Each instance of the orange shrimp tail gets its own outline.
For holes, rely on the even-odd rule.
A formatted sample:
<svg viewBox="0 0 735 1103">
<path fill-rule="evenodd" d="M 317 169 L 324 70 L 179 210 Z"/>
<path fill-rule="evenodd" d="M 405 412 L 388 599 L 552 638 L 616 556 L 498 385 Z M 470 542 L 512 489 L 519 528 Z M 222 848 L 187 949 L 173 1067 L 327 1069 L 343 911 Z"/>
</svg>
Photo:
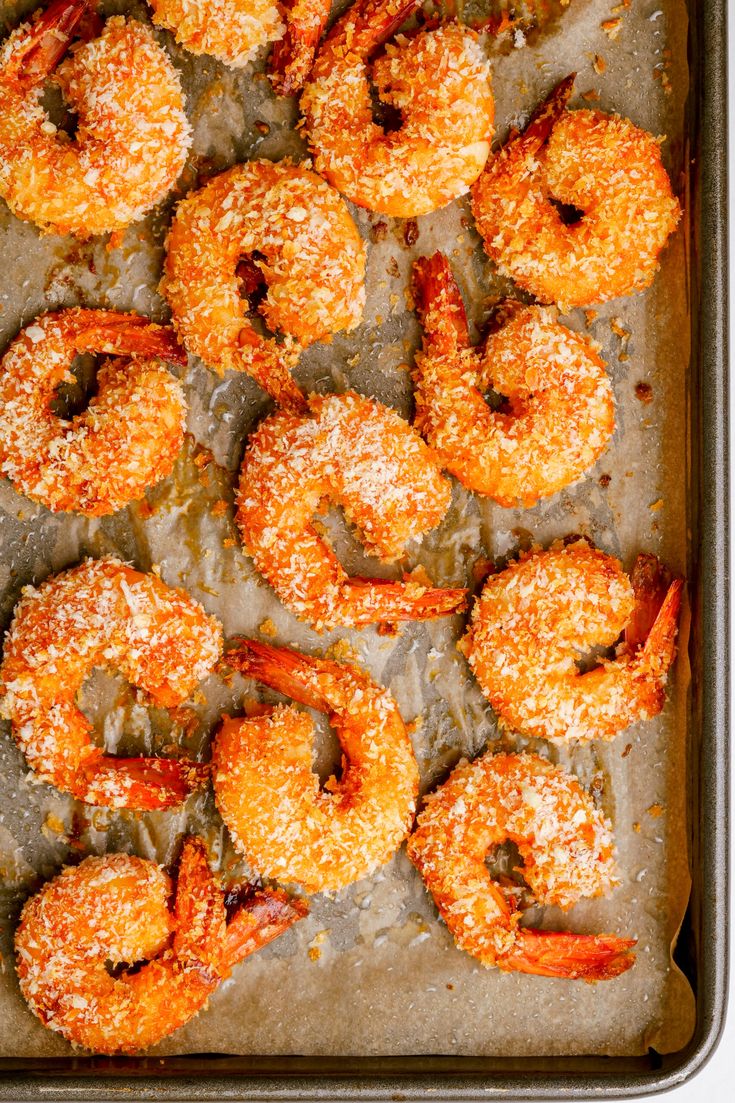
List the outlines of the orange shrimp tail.
<svg viewBox="0 0 735 1103">
<path fill-rule="evenodd" d="M 285 9 L 286 29 L 284 37 L 273 45 L 269 65 L 269 74 L 272 86 L 278 96 L 292 96 L 302 89 L 311 71 L 315 54 L 331 8 L 330 0 L 286 0 L 281 6 Z"/>
<path fill-rule="evenodd" d="M 448 260 L 440 251 L 431 256 L 420 257 L 414 264 L 412 282 L 412 288 L 418 314 L 425 331 L 426 340 L 438 354 L 449 354 L 458 348 L 466 348 L 470 345 L 466 313 L 461 294 Z"/>
<path fill-rule="evenodd" d="M 636 956 L 631 951 L 637 940 L 625 939 L 610 935 L 586 935 L 567 932 L 545 931 L 517 928 L 516 940 L 512 949 L 497 960 L 497 966 L 504 970 L 543 976 L 594 981 L 611 979 L 625 972 L 632 967 Z"/>
<path fill-rule="evenodd" d="M 528 154 L 537 151 L 548 139 L 556 123 L 566 107 L 571 96 L 577 73 L 572 73 L 562 80 L 532 114 L 531 118 L 522 136 L 522 140 L 527 148 Z"/>
<path fill-rule="evenodd" d="M 10 65 L 6 70 L 6 76 L 10 76 L 22 89 L 30 89 L 41 83 L 51 74 L 65 54 L 87 9 L 89 0 L 54 0 L 33 25 L 25 41 L 14 54 Z"/>
<path fill-rule="evenodd" d="M 209 766 L 184 759 L 141 758 L 124 758 L 104 755 L 99 752 L 93 754 L 85 765 L 83 779 L 74 794 L 79 799 L 101 806 L 119 806 L 114 797 L 109 795 L 124 793 L 124 807 L 142 811 L 168 808 L 181 804 L 189 794 L 203 788 L 209 780 Z"/>
<path fill-rule="evenodd" d="M 334 24 L 325 40 L 332 48 L 342 46 L 359 56 L 367 56 L 391 38 L 423 0 L 358 0 L 351 9 Z"/>
<path fill-rule="evenodd" d="M 671 584 L 644 647 L 645 653 L 658 657 L 659 661 L 663 660 L 666 667 L 670 666 L 674 657 L 679 613 L 684 583 L 683 579 L 676 579 Z"/>
<path fill-rule="evenodd" d="M 86 350 L 116 355 L 132 355 L 158 358 L 184 367 L 188 363 L 187 354 L 176 338 L 173 328 L 169 326 L 160 326 L 150 322 L 148 318 L 132 314 L 126 315 L 105 311 L 87 311 L 84 328 L 76 335 L 76 345 L 79 350 Z"/>
<path fill-rule="evenodd" d="M 631 582 L 635 596 L 635 608 L 625 631 L 625 642 L 632 651 L 642 646 L 656 654 L 670 655 L 669 663 L 673 657 L 673 649 L 684 580 L 678 579 L 671 581 L 669 573 L 655 555 L 646 554 L 637 556 L 631 576 Z"/>
<path fill-rule="evenodd" d="M 252 330 L 252 339 L 245 326 L 240 335 L 240 340 L 252 346 L 254 350 L 254 354 L 243 367 L 283 410 L 293 413 L 303 414 L 307 412 L 308 406 L 306 398 L 291 375 L 290 367 L 279 353 L 264 345 L 260 337 Z"/>
<path fill-rule="evenodd" d="M 194 966 L 204 981 L 216 984 L 222 979 L 226 914 L 223 896 L 219 884 L 210 870 L 205 843 L 200 837 L 191 836 L 185 839 L 178 867 L 173 909 L 175 926 L 174 951 L 179 962 L 185 966 Z"/>
<path fill-rule="evenodd" d="M 279 648 L 251 639 L 239 639 L 237 648 L 225 654 L 225 662 L 244 675 L 262 683 L 305 706 L 320 711 L 327 711 L 329 706 L 314 684 L 314 674 L 317 669 L 331 668 L 338 672 L 338 665 L 324 660 L 314 659 L 287 648 Z"/>
<path fill-rule="evenodd" d="M 309 911 L 308 903 L 302 899 L 289 897 L 283 890 L 262 889 L 251 893 L 241 903 L 227 925 L 224 948 L 224 965 L 229 969 L 279 936 L 293 924 L 306 916 Z"/>
<path fill-rule="evenodd" d="M 351 623 L 357 627 L 378 622 L 389 623 L 405 620 L 425 620 L 461 612 L 466 608 L 466 589 L 454 588 L 426 588 L 410 581 L 400 582 L 376 578 L 366 578 L 357 576 L 349 579 L 345 585 L 349 592 L 349 605 L 351 612 Z"/>
</svg>

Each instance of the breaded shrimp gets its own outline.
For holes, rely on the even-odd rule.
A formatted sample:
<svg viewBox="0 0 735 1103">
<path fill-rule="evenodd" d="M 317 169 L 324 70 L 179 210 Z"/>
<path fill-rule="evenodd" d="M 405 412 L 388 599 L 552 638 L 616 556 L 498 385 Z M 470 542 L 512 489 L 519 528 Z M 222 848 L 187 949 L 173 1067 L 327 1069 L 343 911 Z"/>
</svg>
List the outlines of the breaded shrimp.
<svg viewBox="0 0 735 1103">
<path fill-rule="evenodd" d="M 415 426 L 436 451 L 441 463 L 470 490 L 490 497 L 507 507 L 521 503 L 527 507 L 577 481 L 595 463 L 609 442 L 615 425 L 612 387 L 603 363 L 589 341 L 558 323 L 552 310 L 506 302 L 504 323 L 490 335 L 482 349 L 471 348 L 462 298 L 445 256 L 420 257 L 414 268 L 414 295 L 424 330 L 423 351 L 415 356 L 416 407 Z M 508 399 L 508 409 L 491 410 L 483 395 L 491 388 Z"/>
<path fill-rule="evenodd" d="M 40 316 L 14 339 L 0 362 L 0 472 L 12 481 L 21 493 L 55 511 L 72 511 L 95 517 L 111 513 L 142 497 L 145 489 L 170 475 L 183 441 L 186 407 L 182 387 L 159 360 L 186 365 L 186 355 L 177 343 L 171 328 L 154 325 L 139 315 L 96 310 L 70 309 Z M 59 383 L 74 381 L 70 370 L 76 354 L 84 352 L 109 354 L 97 373 L 97 392 L 84 412 L 65 420 L 55 415 L 52 406 Z"/>
<path fill-rule="evenodd" d="M 222 650 L 222 627 L 183 591 L 170 588 L 154 575 L 140 573 L 109 557 L 84 563 L 25 590 L 8 633 L 0 676 L 3 692 L 1 714 L 12 722 L 15 739 L 38 778 L 90 804 L 121 808 L 152 809 L 174 806 L 207 781 L 207 767 L 185 759 L 111 757 L 91 743 L 92 726 L 76 705 L 76 696 L 93 668 L 115 668 L 159 706 L 170 707 L 181 704 L 214 667 Z"/>
<path fill-rule="evenodd" d="M 236 964 L 278 936 L 308 911 L 305 902 L 266 888 L 246 895 L 228 922 L 222 890 L 209 868 L 204 840 L 191 836 L 185 840 L 175 883 L 155 862 L 120 853 L 86 858 L 78 867 L 67 867 L 25 904 L 15 938 L 19 986 L 32 1012 L 49 1028 L 62 1034 L 68 1041 L 98 1053 L 130 1053 L 153 1046 L 195 1016 Z"/>
<path fill-rule="evenodd" d="M 305 399 L 289 373 L 304 348 L 340 330 L 355 328 L 361 320 L 364 303 L 365 247 L 345 203 L 334 189 L 304 166 L 285 162 L 256 161 L 238 165 L 214 178 L 179 204 L 169 232 L 162 290 L 172 309 L 175 329 L 186 348 L 220 373 L 226 370 L 247 370 L 280 405 L 303 410 Z M 284 333 L 283 343 L 261 336 L 247 316 L 248 305 L 239 276 L 238 267 L 242 257 L 248 258 L 249 274 L 268 285 L 267 296 L 258 308 L 271 331 Z"/>
<path fill-rule="evenodd" d="M 148 28 L 136 20 L 116 16 L 107 20 L 99 36 L 75 46 L 62 64 L 56 67 L 69 47 L 89 0 L 55 0 L 35 22 L 18 27 L 0 49 L 0 195 L 19 218 L 32 220 L 45 230 L 85 238 L 121 229 L 136 221 L 164 198 L 183 169 L 191 140 L 178 74 Z M 52 76 L 78 120 L 74 139 L 56 130 L 41 103 L 44 82 Z"/>
<path fill-rule="evenodd" d="M 316 169 L 355 204 L 390 216 L 411 217 L 439 209 L 465 193 L 481 172 L 489 153 L 493 133 L 494 103 L 490 82 L 490 67 L 474 32 L 454 21 L 408 38 L 399 36 L 371 66 L 370 57 L 418 7 L 421 0 L 358 0 L 332 27 L 319 52 L 300 101 Z M 374 121 L 370 87 L 372 81 L 382 102 L 401 113 L 399 128 L 388 130 Z"/>
<path fill-rule="evenodd" d="M 331 11 L 331 0 L 282 0 L 280 5 L 285 21 L 285 33 L 276 41 L 271 54 L 269 69 L 270 79 L 276 93 L 283 96 L 294 95 L 302 89 L 310 73 L 321 36 Z"/>
<path fill-rule="evenodd" d="M 271 0 L 148 0 L 154 12 L 153 22 L 171 31 L 180 44 L 193 53 L 210 55 L 235 68 L 244 67 L 252 61 L 258 49 L 270 42 L 276 43 L 271 56 L 270 74 L 275 90 L 282 95 L 292 95 L 301 88 L 309 72 L 322 31 L 330 12 L 330 0 L 286 0 L 282 3 Z"/>
<path fill-rule="evenodd" d="M 473 212 L 488 255 L 502 272 L 542 302 L 560 304 L 566 308 L 591 305 L 646 289 L 652 282 L 658 267 L 658 256 L 682 215 L 662 162 L 658 140 L 622 117 L 589 110 L 564 110 L 575 80 L 573 75 L 561 83 L 535 113 L 524 133 L 511 139 L 489 162 L 472 190 Z M 554 203 L 566 204 L 576 217 L 568 224 Z"/>
<path fill-rule="evenodd" d="M 524 877 L 538 903 L 568 908 L 583 897 L 605 896 L 616 883 L 611 826 L 575 777 L 533 754 L 485 754 L 473 762 L 462 761 L 442 786 L 428 797 L 407 845 L 409 857 L 420 872 L 458 946 L 489 967 L 537 975 L 594 981 L 614 978 L 634 965 L 633 941 L 612 935 L 591 935 L 522 928 L 515 898 L 492 879 L 484 861 L 489 850 L 509 840 L 516 844 L 524 863 Z"/>
<path fill-rule="evenodd" d="M 460 645 L 482 689 L 506 727 L 553 742 L 609 740 L 633 723 L 654 717 L 664 705 L 667 674 L 674 657 L 678 615 L 683 582 L 679 578 L 667 585 L 665 573 L 654 556 L 639 556 L 630 581 L 618 561 L 581 540 L 566 544 L 559 542 L 547 550 L 532 550 L 488 580 L 473 611 L 469 629 Z M 590 648 L 614 646 L 625 629 L 625 637 L 613 660 L 604 658 L 586 673 L 580 673 L 578 662 Z"/>
<path fill-rule="evenodd" d="M 341 778 L 331 777 L 322 789 L 312 767 L 313 721 L 291 706 L 280 706 L 263 715 L 225 719 L 213 743 L 213 781 L 218 808 L 238 848 L 261 875 L 299 884 L 311 892 L 340 889 L 370 874 L 378 866 L 387 862 L 408 834 L 413 820 L 418 792 L 418 768 L 403 720 L 393 697 L 356 666 L 313 658 L 288 650 L 244 639 L 237 650 L 226 653 L 226 664 L 313 709 L 328 713 L 343 750 Z"/>
<path fill-rule="evenodd" d="M 372 623 L 432 618 L 460 611 L 464 606 L 464 589 L 431 589 L 415 580 L 396 582 L 383 579 L 350 578 L 311 521 L 324 499 L 343 507 L 347 520 L 356 527 L 367 550 L 387 561 L 398 559 L 408 539 L 417 539 L 440 522 L 449 505 L 451 488 L 442 475 L 430 449 L 396 412 L 350 391 L 342 395 L 310 396 L 311 418 L 280 414 L 265 420 L 249 440 L 243 459 L 237 501 L 237 521 L 245 549 L 291 613 L 310 622 L 318 631 L 338 625 L 360 627 Z"/>
</svg>

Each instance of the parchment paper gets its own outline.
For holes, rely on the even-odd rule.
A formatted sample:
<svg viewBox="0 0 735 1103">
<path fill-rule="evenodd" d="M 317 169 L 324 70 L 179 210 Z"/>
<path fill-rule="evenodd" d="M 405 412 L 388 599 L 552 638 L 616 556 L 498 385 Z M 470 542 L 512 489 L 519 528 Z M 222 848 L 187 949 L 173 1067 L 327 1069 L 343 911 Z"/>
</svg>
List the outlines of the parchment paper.
<svg viewBox="0 0 735 1103">
<path fill-rule="evenodd" d="M 639 938 L 637 966 L 620 978 L 597 986 L 488 971 L 456 948 L 403 851 L 373 876 L 334 897 L 315 896 L 310 917 L 239 967 L 212 999 L 209 1008 L 154 1051 L 283 1054 L 631 1054 L 679 1049 L 692 1034 L 693 993 L 671 959 L 671 947 L 689 895 L 685 767 L 688 667 L 681 649 L 664 714 L 606 744 L 564 753 L 537 746 L 593 784 L 615 826 L 622 883 L 609 900 L 582 902 L 565 916 L 547 908 L 531 918 L 550 927 L 617 932 Z M 90 556 L 114 552 L 143 570 L 160 563 L 164 580 L 185 587 L 234 634 L 256 634 L 265 621 L 275 641 L 315 651 L 345 639 L 361 663 L 394 692 L 406 721 L 418 720 L 413 737 L 425 789 L 441 781 L 458 758 L 499 744 L 494 718 L 454 645 L 464 628 L 461 617 L 405 627 L 392 639 L 369 629 L 320 637 L 288 615 L 239 548 L 230 505 L 245 437 L 270 405 L 244 374 L 219 378 L 193 359 L 184 375 L 190 410 L 188 443 L 173 475 L 136 504 L 103 521 L 53 515 L 0 485 L 0 613 L 6 626 L 22 587 Z M 584 481 L 530 510 L 501 509 L 456 487 L 446 521 L 393 570 L 368 561 L 337 515 L 327 520 L 348 571 L 389 575 L 421 562 L 438 585 L 472 585 L 476 560 L 505 558 L 529 543 L 581 532 L 631 566 L 637 552 L 653 551 L 681 574 L 687 573 L 688 366 L 689 340 L 685 234 L 681 230 L 667 248 L 652 290 L 564 320 L 599 340 L 615 386 L 618 426 L 608 451 Z M 574 104 L 618 111 L 666 139 L 662 148 L 677 191 L 685 181 L 686 13 L 682 0 L 640 0 L 630 7 L 607 0 L 574 0 L 534 34 L 513 33 L 486 44 L 494 62 L 498 136 L 526 120 L 531 109 L 567 72 L 578 72 Z M 12 933 L 22 901 L 69 860 L 121 849 L 169 863 L 176 857 L 183 832 L 201 831 L 226 876 L 244 876 L 209 794 L 193 796 L 181 810 L 143 815 L 87 808 L 34 780 L 5 728 L 0 737 L 0 860 L 3 878 L 1 908 L 0 1055 L 39 1056 L 69 1053 L 67 1043 L 38 1024 L 18 993 L 12 959 Z M 494 275 L 475 234 L 467 200 L 419 220 L 414 244 L 404 222 L 353 211 L 369 247 L 367 309 L 360 330 L 308 350 L 297 369 L 302 386 L 324 391 L 353 387 L 411 415 L 410 363 L 419 333 L 407 290 L 413 258 L 441 247 L 451 256 L 473 323 L 482 324 L 493 302 L 513 289 Z M 45 237 L 0 206 L 2 273 L 0 347 L 43 309 L 77 304 L 142 311 L 161 321 L 167 312 L 156 291 L 172 198 L 161 209 L 126 232 L 120 245 Z M 196 184 L 198 176 L 253 157 L 305 156 L 294 102 L 274 99 L 260 60 L 241 74 L 187 54 L 160 33 L 182 75 L 196 137 L 178 196 Z M 238 712 L 246 696 L 273 699 L 262 687 L 210 678 L 190 708 L 173 719 L 146 709 L 120 679 L 95 674 L 82 695 L 109 749 L 146 754 L 178 733 L 187 749 L 204 757 L 221 711 Z M 338 757 L 334 739 L 322 723 L 316 766 L 325 774 Z M 36 0 L 1 5 L 8 27 Z M 117 2 L 104 7 L 148 19 L 144 5 Z"/>
</svg>

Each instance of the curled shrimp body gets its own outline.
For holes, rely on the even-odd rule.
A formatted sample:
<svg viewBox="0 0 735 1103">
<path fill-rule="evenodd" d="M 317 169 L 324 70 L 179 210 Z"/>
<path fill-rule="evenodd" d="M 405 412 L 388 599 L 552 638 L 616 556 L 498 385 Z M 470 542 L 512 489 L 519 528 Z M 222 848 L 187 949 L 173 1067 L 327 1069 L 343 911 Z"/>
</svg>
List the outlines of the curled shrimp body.
<svg viewBox="0 0 735 1103">
<path fill-rule="evenodd" d="M 214 666 L 223 649 L 220 624 L 183 591 L 170 588 L 154 575 L 142 574 L 111 558 L 87 561 L 42 583 L 37 589 L 28 586 L 16 610 L 6 642 L 0 678 L 3 687 L 2 714 L 11 721 L 17 743 L 38 778 L 90 804 L 122 808 L 153 809 L 178 805 L 190 792 L 206 783 L 208 772 L 202 765 L 183 759 L 111 757 L 91 743 L 92 726 L 76 704 L 76 696 L 93 668 L 116 668 L 157 705 L 168 708 L 182 703 Z"/>
<path fill-rule="evenodd" d="M 523 134 L 511 139 L 489 163 L 471 192 L 473 212 L 487 252 L 501 272 L 543 302 L 571 307 L 587 306 L 643 290 L 651 284 L 658 266 L 658 256 L 682 215 L 662 162 L 658 140 L 622 117 L 589 110 L 564 110 L 574 82 L 573 76 L 561 83 L 535 114 Z M 580 217 L 567 225 L 552 200 L 575 208 Z"/>
<path fill-rule="evenodd" d="M 308 911 L 304 902 L 267 888 L 245 895 L 228 922 L 222 889 L 209 868 L 204 842 L 195 836 L 185 839 L 174 889 L 170 876 L 156 863 L 122 853 L 86 858 L 79 866 L 67 867 L 25 904 L 15 938 L 18 978 L 22 994 L 39 1020 L 72 1043 L 103 1054 L 130 1053 L 153 1046 L 195 1016 L 236 964 L 281 934 Z"/>
<path fill-rule="evenodd" d="M 217 371 L 245 370 L 282 405 L 303 409 L 305 400 L 290 374 L 301 349 L 340 330 L 354 328 L 361 320 L 364 303 L 365 247 L 344 201 L 326 182 L 301 165 L 260 161 L 239 165 L 219 175 L 179 204 L 168 237 L 162 290 L 172 309 L 174 326 L 185 347 Z M 249 260 L 250 274 L 267 283 L 267 294 L 259 309 L 271 331 L 285 334 L 282 345 L 260 335 L 247 316 L 248 306 L 238 272 L 241 259 L 257 252 L 261 259 Z"/>
<path fill-rule="evenodd" d="M 265 420 L 248 442 L 241 470 L 237 504 L 237 520 L 244 547 L 287 608 L 319 630 L 340 625 L 358 627 L 373 623 L 412 619 L 427 619 L 460 611 L 464 606 L 464 589 L 432 589 L 415 580 L 396 582 L 383 579 L 350 578 L 311 521 L 325 499 L 343 507 L 347 520 L 356 527 L 367 550 L 387 561 L 398 559 L 407 540 L 420 537 L 439 523 L 449 506 L 451 491 L 427 445 L 396 412 L 350 391 L 343 395 L 310 396 L 310 417 L 280 414 Z"/>
<path fill-rule="evenodd" d="M 322 790 L 312 767 L 313 721 L 291 706 L 276 707 L 266 714 L 245 718 L 225 718 L 213 747 L 213 780 L 218 808 L 237 846 L 260 874 L 299 884 L 309 891 L 336 890 L 362 878 L 387 861 L 407 836 L 413 820 L 418 792 L 418 769 L 409 737 L 394 699 L 364 672 L 350 665 L 317 659 L 252 641 L 242 641 L 239 649 L 226 655 L 228 665 L 307 706 L 328 713 L 343 750 L 343 772 L 339 780 L 331 776 Z"/>
<path fill-rule="evenodd" d="M 458 946 L 489 967 L 538 975 L 593 981 L 614 978 L 634 965 L 633 941 L 612 935 L 591 935 L 529 929 L 518 925 L 522 916 L 513 897 L 492 879 L 484 862 L 489 850 L 509 840 L 516 844 L 524 864 L 523 875 L 538 903 L 568 908 L 581 898 L 605 895 L 616 883 L 610 825 L 574 776 L 533 754 L 485 754 L 473 762 L 462 761 L 442 786 L 428 797 L 407 846 L 409 857 L 420 872 Z"/>
<path fill-rule="evenodd" d="M 56 0 L 34 23 L 21 25 L 0 49 L 0 194 L 18 217 L 34 221 L 43 229 L 84 238 L 124 228 L 141 217 L 167 194 L 183 168 L 191 140 L 178 75 L 149 29 L 134 19 L 110 17 L 97 37 L 76 46 L 62 64 L 55 68 L 73 40 L 76 28 L 87 7 L 87 0 Z M 52 76 L 78 121 L 74 139 L 57 131 L 41 104 L 44 82 Z"/>
<path fill-rule="evenodd" d="M 212 55 L 229 66 L 240 68 L 250 63 L 258 49 L 270 42 L 276 42 L 271 58 L 270 75 L 274 87 L 279 94 L 292 95 L 301 88 L 309 72 L 321 33 L 330 11 L 330 0 L 294 0 L 290 3 L 279 3 L 269 0 L 148 0 L 154 12 L 153 22 L 171 31 L 179 43 L 193 53 Z"/>
<path fill-rule="evenodd" d="M 388 45 L 384 54 L 369 66 L 370 55 L 387 41 L 418 5 L 420 0 L 358 0 L 329 32 L 318 54 L 300 102 L 317 170 L 357 205 L 392 216 L 411 217 L 439 209 L 466 192 L 480 174 L 488 156 L 493 132 L 494 104 L 491 90 L 489 65 L 473 32 L 457 23 L 449 23 Z M 402 122 L 398 129 L 387 131 L 373 120 L 370 80 L 383 102 L 400 111 Z"/>
<path fill-rule="evenodd" d="M 11 480 L 20 492 L 55 511 L 74 511 L 90 516 L 109 514 L 142 497 L 146 488 L 169 475 L 182 445 L 186 407 L 181 386 L 158 359 L 187 363 L 170 327 L 155 326 L 139 315 L 94 310 L 70 309 L 41 316 L 23 330 L 10 345 L 0 364 L 0 472 Z M 52 406 L 59 383 L 72 382 L 71 365 L 76 354 L 85 352 L 109 354 L 97 375 L 98 391 L 84 412 L 64 421 L 55 415 Z"/>
<path fill-rule="evenodd" d="M 678 614 L 683 583 L 680 578 L 666 585 L 665 573 L 653 556 L 639 556 L 630 580 L 618 561 L 581 540 L 530 552 L 488 580 L 473 611 L 470 627 L 460 645 L 483 691 L 505 726 L 553 742 L 610 739 L 633 723 L 655 716 L 664 705 L 667 674 L 674 657 Z M 605 659 L 583 674 L 576 664 L 590 648 L 614 646 L 625 630 L 625 637 L 614 659 Z"/>
<path fill-rule="evenodd" d="M 424 329 L 423 353 L 417 353 L 415 371 L 416 427 L 435 450 L 443 465 L 469 489 L 493 498 L 503 506 L 532 506 L 539 498 L 551 495 L 579 479 L 601 456 L 614 430 L 614 404 L 611 384 L 604 365 L 589 341 L 559 324 L 549 309 L 507 303 L 504 323 L 490 335 L 482 350 L 471 349 L 463 301 L 446 258 L 440 253 L 417 260 L 414 271 L 414 292 Z M 492 411 L 483 395 L 491 388 L 505 396 L 510 409 Z"/>
</svg>

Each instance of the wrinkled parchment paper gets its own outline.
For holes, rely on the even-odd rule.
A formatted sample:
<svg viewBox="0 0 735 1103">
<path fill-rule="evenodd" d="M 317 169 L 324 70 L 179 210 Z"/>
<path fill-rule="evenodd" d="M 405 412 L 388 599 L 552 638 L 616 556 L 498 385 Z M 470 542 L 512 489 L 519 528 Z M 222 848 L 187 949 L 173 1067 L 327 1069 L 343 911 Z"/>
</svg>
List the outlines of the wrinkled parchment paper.
<svg viewBox="0 0 735 1103">
<path fill-rule="evenodd" d="M 538 746 L 595 786 L 617 832 L 621 884 L 609 900 L 582 902 L 566 915 L 538 908 L 533 923 L 584 931 L 614 931 L 639 938 L 637 966 L 620 978 L 597 986 L 488 971 L 456 948 L 403 851 L 374 875 L 334 897 L 316 896 L 310 917 L 235 970 L 202 1014 L 157 1048 L 156 1053 L 217 1052 L 248 1054 L 632 1054 L 681 1048 L 693 1030 L 694 996 L 669 956 L 688 896 L 685 760 L 688 668 L 680 655 L 663 715 L 629 730 L 610 744 L 563 752 Z M 425 789 L 441 781 L 458 758 L 501 744 L 492 714 L 454 646 L 463 628 L 461 617 L 405 627 L 392 639 L 370 629 L 319 636 L 287 614 L 239 547 L 230 507 L 244 440 L 270 404 L 247 375 L 216 376 L 193 359 L 184 375 L 190 410 L 187 445 L 172 476 L 138 503 L 103 521 L 53 515 L 0 484 L 0 613 L 6 626 L 22 587 L 91 556 L 114 552 L 143 570 L 160 563 L 164 580 L 183 586 L 224 622 L 226 634 L 254 634 L 270 618 L 278 642 L 315 651 L 346 639 L 361 663 L 396 696 L 406 721 L 419 720 L 413 737 Z M 421 562 L 438 585 L 471 585 L 476 560 L 505 558 L 530 543 L 583 532 L 630 567 L 638 551 L 656 552 L 678 573 L 687 570 L 687 373 L 689 342 L 685 235 L 681 230 L 664 253 L 661 272 L 650 292 L 564 319 L 599 341 L 614 381 L 618 428 L 607 452 L 584 481 L 530 510 L 510 510 L 480 500 L 455 483 L 452 507 L 443 524 L 393 570 L 370 563 L 336 514 L 327 520 L 347 570 L 386 575 Z M 665 139 L 663 153 L 677 191 L 683 189 L 686 16 L 683 0 L 639 0 L 629 7 L 610 0 L 574 0 L 527 40 L 521 33 L 486 42 L 493 61 L 499 137 L 519 123 L 561 77 L 578 72 L 574 105 L 619 111 Z M 142 815 L 88 808 L 33 780 L 6 727 L 0 736 L 0 860 L 2 864 L 0 1012 L 0 1055 L 57 1056 L 71 1049 L 30 1015 L 16 987 L 11 937 L 22 901 L 64 864 L 88 853 L 124 850 L 166 862 L 174 861 L 184 832 L 201 831 L 225 876 L 244 876 L 209 794 L 194 795 L 181 810 Z M 513 289 L 490 270 L 464 199 L 412 226 L 354 210 L 368 247 L 368 303 L 360 330 L 308 350 L 297 369 L 302 386 L 322 391 L 355 388 L 411 414 L 411 387 L 408 369 L 419 334 L 407 290 L 412 260 L 439 247 L 451 255 L 473 323 L 481 326 L 494 302 Z M 78 304 L 144 312 L 164 321 L 167 311 L 156 291 L 172 198 L 115 246 L 42 235 L 0 206 L 0 345 L 42 310 Z M 305 157 L 295 102 L 275 100 L 263 72 L 263 57 L 241 74 L 188 54 L 160 33 L 182 75 L 195 142 L 177 198 L 204 174 L 248 158 Z M 109 750 L 148 754 L 174 737 L 203 758 L 220 713 L 241 711 L 245 698 L 274 699 L 263 687 L 209 678 L 184 720 L 147 710 L 120 678 L 102 674 L 91 677 L 82 698 Z M 315 763 L 324 777 L 339 757 L 334 738 L 322 722 Z M 8 27 L 36 0 L 1 5 Z M 104 7 L 148 19 L 144 4 L 117 2 Z"/>
</svg>

